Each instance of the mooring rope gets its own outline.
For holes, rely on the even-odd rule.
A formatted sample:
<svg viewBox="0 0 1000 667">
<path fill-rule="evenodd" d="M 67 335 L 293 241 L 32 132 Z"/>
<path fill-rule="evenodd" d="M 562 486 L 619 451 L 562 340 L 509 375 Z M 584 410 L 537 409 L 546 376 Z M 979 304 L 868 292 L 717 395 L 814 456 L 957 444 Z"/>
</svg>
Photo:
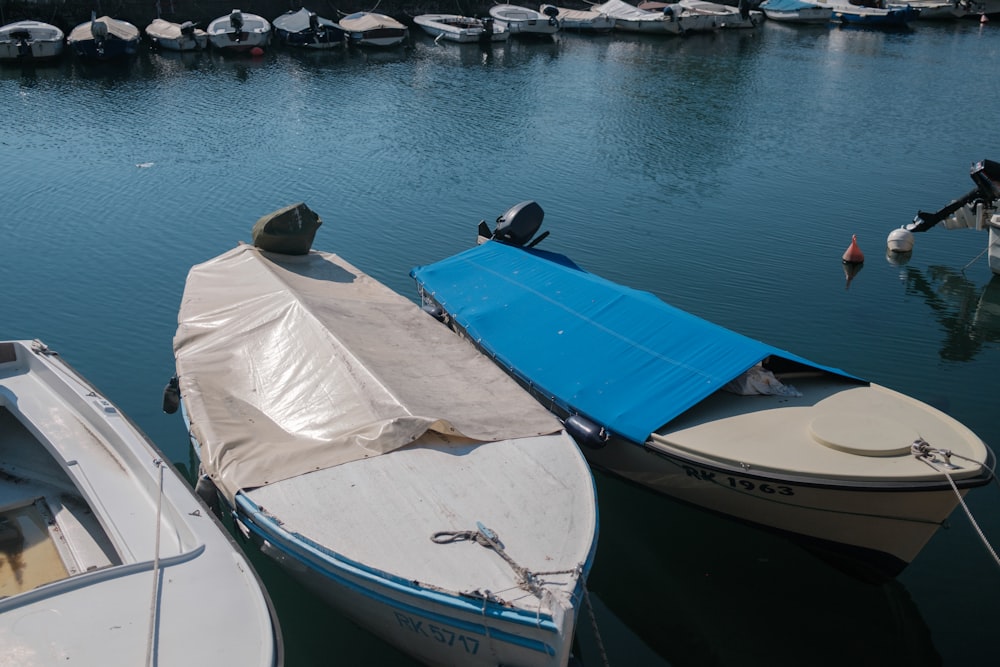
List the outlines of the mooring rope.
<svg viewBox="0 0 1000 667">
<path fill-rule="evenodd" d="M 580 568 L 562 570 L 534 572 L 527 568 L 520 565 L 506 553 L 504 546 L 495 532 L 477 521 L 477 530 L 453 531 L 440 531 L 433 534 L 431 540 L 439 544 L 445 544 L 465 540 L 474 541 L 483 546 L 492 549 L 505 560 L 512 569 L 517 577 L 519 587 L 532 593 L 537 597 L 541 598 L 543 593 L 542 583 L 537 578 L 542 576 L 560 574 L 571 574 L 580 570 Z"/>
<path fill-rule="evenodd" d="M 599 630 L 595 611 L 587 588 L 585 584 L 583 588 L 585 602 L 587 606 L 592 629 L 594 636 L 604 667 L 609 667 L 610 663 Z"/>
<path fill-rule="evenodd" d="M 954 467 L 949 461 L 952 457 L 975 463 L 979 463 L 972 459 L 954 453 L 949 450 L 935 448 L 921 438 L 912 443 L 911 452 L 914 456 L 936 471 L 944 474 L 957 497 L 970 522 L 983 544 L 998 566 L 1000 566 L 1000 557 L 989 542 L 964 500 L 947 468 Z M 943 461 L 944 467 L 937 466 L 936 456 L 940 456 Z M 989 470 L 995 482 L 996 475 L 993 469 L 981 464 Z"/>
<path fill-rule="evenodd" d="M 160 572 L 160 547 L 161 519 L 164 475 L 163 460 L 157 459 L 153 462 L 159 471 L 159 488 L 157 502 L 154 557 L 153 564 L 153 586 L 150 610 L 146 665 L 154 666 L 154 647 L 157 621 L 158 617 L 158 603 Z"/>
<path fill-rule="evenodd" d="M 519 587 L 534 594 L 539 599 L 543 598 L 545 591 L 539 577 L 561 574 L 576 574 L 581 580 L 585 604 L 587 606 L 594 635 L 604 667 L 608 667 L 609 663 L 604 645 L 599 631 L 596 617 L 583 576 L 583 564 L 570 569 L 534 572 L 522 566 L 506 553 L 505 548 L 496 533 L 478 521 L 476 530 L 454 531 L 438 531 L 431 536 L 432 541 L 439 544 L 446 544 L 466 540 L 475 542 L 494 551 L 505 560 L 517 576 Z M 483 614 L 485 614 L 487 599 L 490 595 L 488 590 L 483 598 Z"/>
</svg>

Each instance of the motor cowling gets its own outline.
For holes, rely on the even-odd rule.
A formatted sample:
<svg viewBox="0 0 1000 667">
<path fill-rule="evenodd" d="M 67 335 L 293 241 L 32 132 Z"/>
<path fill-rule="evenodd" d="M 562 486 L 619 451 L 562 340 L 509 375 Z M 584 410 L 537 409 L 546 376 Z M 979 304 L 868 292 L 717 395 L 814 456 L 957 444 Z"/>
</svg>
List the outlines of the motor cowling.
<svg viewBox="0 0 1000 667">
<path fill-rule="evenodd" d="M 503 214 L 497 218 L 497 224 L 492 236 L 493 239 L 510 245 L 521 247 L 528 243 L 540 227 L 544 216 L 544 212 L 540 205 L 533 201 L 528 200 L 520 203 L 510 208 Z"/>
</svg>

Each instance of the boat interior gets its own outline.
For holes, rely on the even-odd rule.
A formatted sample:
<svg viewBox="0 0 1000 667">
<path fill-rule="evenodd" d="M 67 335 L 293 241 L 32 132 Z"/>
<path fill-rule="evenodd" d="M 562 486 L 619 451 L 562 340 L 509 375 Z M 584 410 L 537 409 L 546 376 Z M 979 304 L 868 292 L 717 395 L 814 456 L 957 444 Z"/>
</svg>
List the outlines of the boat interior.
<svg viewBox="0 0 1000 667">
<path fill-rule="evenodd" d="M 33 433 L 6 406 L 11 397 L 5 386 L 0 386 L 0 525 L 0 601 L 46 584 L 84 572 L 117 564 L 121 562 L 101 524 L 63 467 Z M 64 464 L 75 465 L 74 460 Z"/>
</svg>

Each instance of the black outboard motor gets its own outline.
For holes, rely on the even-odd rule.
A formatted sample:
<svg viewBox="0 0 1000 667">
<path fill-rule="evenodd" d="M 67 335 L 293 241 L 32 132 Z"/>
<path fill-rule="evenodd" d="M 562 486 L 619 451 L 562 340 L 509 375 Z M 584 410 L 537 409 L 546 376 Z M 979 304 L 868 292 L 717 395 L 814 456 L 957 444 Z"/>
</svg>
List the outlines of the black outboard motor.
<svg viewBox="0 0 1000 667">
<path fill-rule="evenodd" d="M 497 218 L 497 225 L 492 235 L 492 239 L 510 245 L 521 247 L 528 243 L 540 227 L 544 216 L 542 208 L 536 202 L 528 200 L 514 206 Z"/>
<path fill-rule="evenodd" d="M 235 41 L 238 42 L 243 40 L 243 30 L 244 22 L 242 13 L 238 10 L 233 10 L 230 15 L 230 24 L 234 31 L 235 32 L 229 35 L 231 41 Z"/>
<path fill-rule="evenodd" d="M 492 43 L 494 31 L 494 21 L 492 17 L 485 17 L 481 19 L 483 31 L 479 36 L 479 43 L 482 45 L 488 45 Z"/>
<path fill-rule="evenodd" d="M 188 21 L 180 25 L 179 27 L 181 34 L 185 36 L 192 37 L 195 31 L 196 25 L 194 22 Z"/>
<path fill-rule="evenodd" d="M 545 5 L 543 11 L 544 14 L 549 17 L 548 25 L 558 26 L 558 19 L 559 9 L 551 5 Z"/>
<path fill-rule="evenodd" d="M 970 176 L 976 185 L 974 189 L 935 212 L 918 211 L 911 224 L 905 228 L 912 232 L 921 232 L 929 229 L 955 212 L 962 207 L 981 201 L 988 206 L 1000 198 L 1000 163 L 985 159 L 973 165 L 970 171 Z"/>
<path fill-rule="evenodd" d="M 32 56 L 31 45 L 31 35 L 28 30 L 10 32 L 11 39 L 17 40 L 18 56 L 20 58 L 28 58 Z"/>
</svg>

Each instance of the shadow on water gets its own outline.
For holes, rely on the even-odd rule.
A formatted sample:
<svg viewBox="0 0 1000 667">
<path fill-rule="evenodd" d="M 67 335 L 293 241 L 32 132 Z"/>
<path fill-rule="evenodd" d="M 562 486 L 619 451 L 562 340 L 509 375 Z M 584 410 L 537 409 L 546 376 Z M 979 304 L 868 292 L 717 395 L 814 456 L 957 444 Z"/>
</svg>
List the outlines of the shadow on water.
<svg viewBox="0 0 1000 667">
<path fill-rule="evenodd" d="M 942 660 L 932 643 L 929 630 L 905 587 L 896 580 L 874 585 L 859 580 L 833 568 L 783 538 L 667 499 L 603 474 L 595 473 L 600 505 L 601 533 L 596 563 L 589 580 L 589 591 L 635 636 L 617 643 L 615 636 L 603 637 L 610 664 L 728 665 L 939 665 Z M 660 659 L 635 662 L 637 653 L 626 648 L 626 640 L 639 641 Z M 579 633 L 586 632 L 587 613 L 582 614 Z"/>
<path fill-rule="evenodd" d="M 907 294 L 922 297 L 931 309 L 934 318 L 943 330 L 945 337 L 939 350 L 939 355 L 943 360 L 964 362 L 973 360 L 986 343 L 1000 343 L 1000 276 L 994 275 L 988 283 L 980 287 L 973 282 L 962 272 L 946 266 L 929 266 L 925 272 L 913 267 L 906 267 L 903 274 Z"/>
</svg>

